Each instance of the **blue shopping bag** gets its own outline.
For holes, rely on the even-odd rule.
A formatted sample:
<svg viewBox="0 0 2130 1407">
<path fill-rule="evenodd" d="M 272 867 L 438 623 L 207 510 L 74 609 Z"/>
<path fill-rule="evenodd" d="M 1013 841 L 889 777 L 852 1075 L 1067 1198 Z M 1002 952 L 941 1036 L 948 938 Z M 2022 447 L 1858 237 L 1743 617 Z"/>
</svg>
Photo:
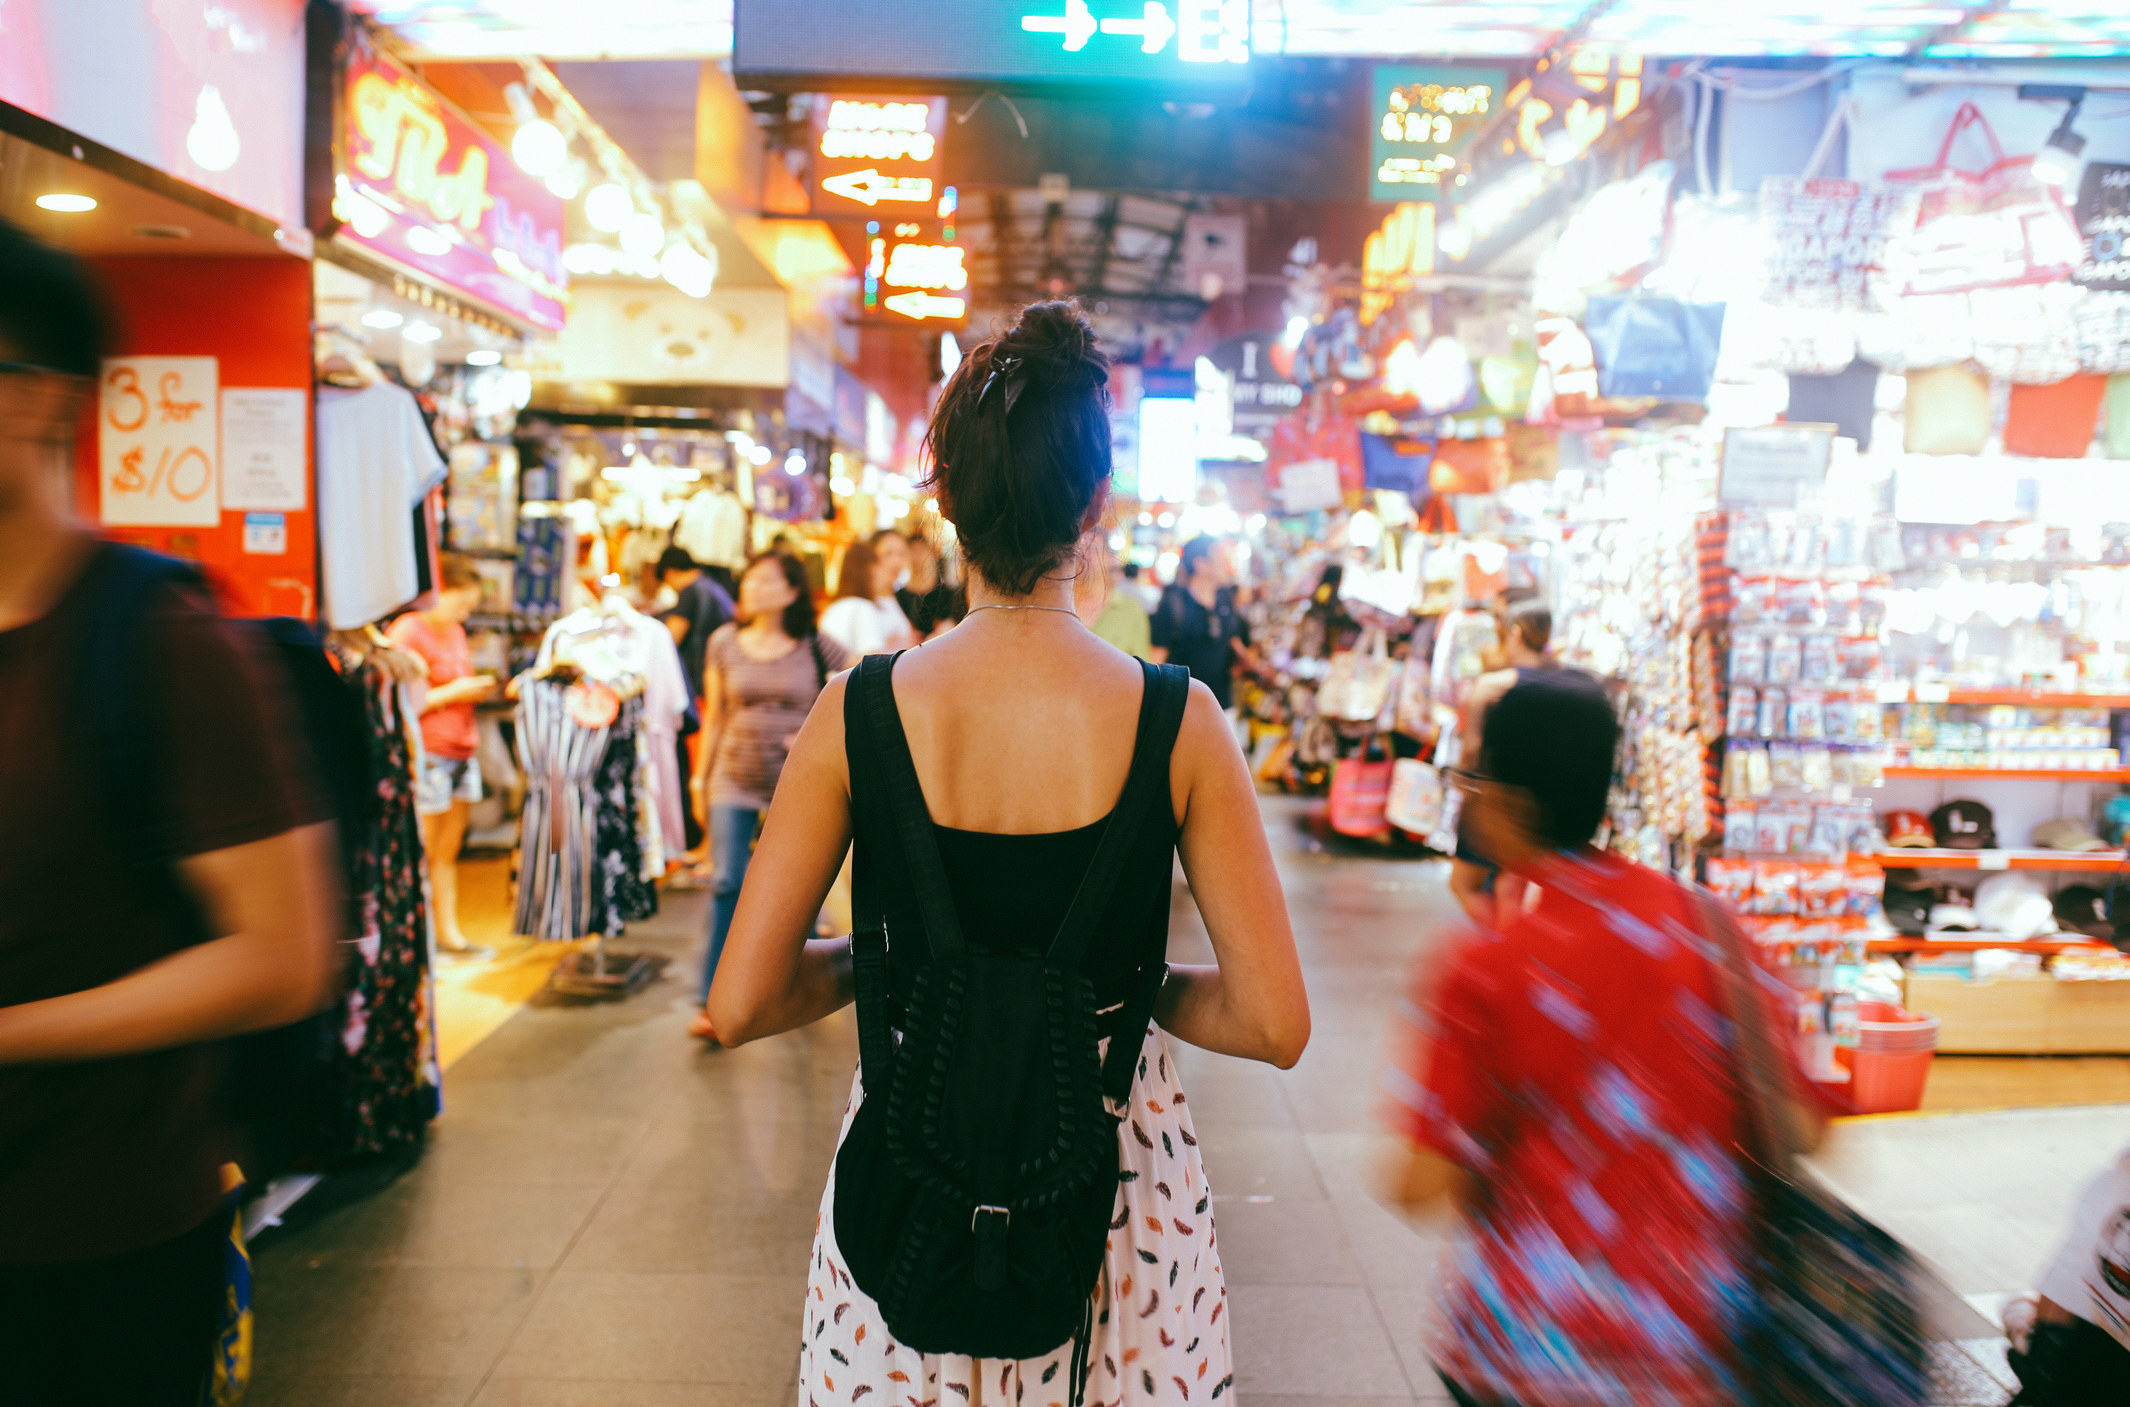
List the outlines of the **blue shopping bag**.
<svg viewBox="0 0 2130 1407">
<path fill-rule="evenodd" d="M 1718 303 L 1690 304 L 1663 298 L 1627 296 L 1590 297 L 1583 325 L 1596 355 L 1600 394 L 1609 398 L 1652 398 L 1677 401 L 1705 401 L 1711 386 L 1722 335 L 1726 305 Z"/>
</svg>

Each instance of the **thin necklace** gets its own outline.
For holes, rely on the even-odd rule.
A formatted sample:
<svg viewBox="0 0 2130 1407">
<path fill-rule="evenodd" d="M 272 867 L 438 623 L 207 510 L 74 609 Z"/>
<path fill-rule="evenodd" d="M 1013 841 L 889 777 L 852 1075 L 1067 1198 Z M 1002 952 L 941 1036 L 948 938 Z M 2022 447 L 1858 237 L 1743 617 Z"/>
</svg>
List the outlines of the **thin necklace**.
<svg viewBox="0 0 2130 1407">
<path fill-rule="evenodd" d="M 1075 609 L 1042 605 L 1011 605 L 994 603 L 974 606 L 968 608 L 964 615 L 986 610 L 1017 611 L 1049 611 L 1074 615 L 1077 619 L 1078 614 Z"/>
</svg>

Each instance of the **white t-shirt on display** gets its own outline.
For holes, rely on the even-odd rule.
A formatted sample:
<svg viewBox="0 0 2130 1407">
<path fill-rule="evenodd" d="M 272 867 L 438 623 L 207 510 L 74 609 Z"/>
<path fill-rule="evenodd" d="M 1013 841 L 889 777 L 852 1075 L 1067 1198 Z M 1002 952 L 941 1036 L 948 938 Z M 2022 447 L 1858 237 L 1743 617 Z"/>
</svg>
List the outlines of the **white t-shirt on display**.
<svg viewBox="0 0 2130 1407">
<path fill-rule="evenodd" d="M 897 601 L 891 596 L 877 599 L 845 598 L 833 602 L 821 616 L 820 632 L 834 640 L 853 656 L 887 652 L 914 639 L 914 631 Z"/>
<path fill-rule="evenodd" d="M 354 629 L 375 621 L 412 600 L 420 590 L 412 512 L 426 495 L 445 480 L 448 470 L 410 393 L 385 381 L 357 390 L 321 387 L 316 404 L 318 523 L 324 616 L 333 629 Z"/>
<path fill-rule="evenodd" d="M 746 559 L 746 511 L 738 496 L 721 490 L 712 489 L 699 492 L 688 500 L 674 529 L 673 542 L 687 551 L 698 563 L 708 566 L 721 566 L 737 571 L 744 567 Z"/>
</svg>

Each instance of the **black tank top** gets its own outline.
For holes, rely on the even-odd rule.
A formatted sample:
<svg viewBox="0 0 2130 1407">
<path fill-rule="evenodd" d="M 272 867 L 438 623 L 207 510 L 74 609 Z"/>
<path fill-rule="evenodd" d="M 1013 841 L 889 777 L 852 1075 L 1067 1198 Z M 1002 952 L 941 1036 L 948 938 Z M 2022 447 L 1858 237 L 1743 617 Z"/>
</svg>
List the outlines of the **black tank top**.
<svg viewBox="0 0 2130 1407">
<path fill-rule="evenodd" d="M 1106 818 L 1075 830 L 1015 835 L 932 826 L 966 944 L 1001 954 L 1040 954 L 1050 945 L 1095 854 Z M 1165 792 L 1124 863 L 1115 888 L 1082 963 L 1101 1008 L 1125 1000 L 1140 971 L 1164 959 L 1178 828 Z M 865 729 L 853 715 L 859 690 L 847 683 L 845 728 L 855 846 L 854 879 L 878 895 L 890 936 L 922 932 L 919 904 L 904 865 L 879 765 Z M 895 945 L 890 963 L 890 987 L 898 1001 L 905 1000 L 926 947 L 921 943 Z"/>
</svg>

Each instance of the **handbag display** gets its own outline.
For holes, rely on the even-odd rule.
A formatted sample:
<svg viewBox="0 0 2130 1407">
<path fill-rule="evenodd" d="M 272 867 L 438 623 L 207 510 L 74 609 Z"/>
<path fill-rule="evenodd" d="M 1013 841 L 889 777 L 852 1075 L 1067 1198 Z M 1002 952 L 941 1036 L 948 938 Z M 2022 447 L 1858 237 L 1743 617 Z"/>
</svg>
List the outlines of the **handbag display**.
<svg viewBox="0 0 2130 1407">
<path fill-rule="evenodd" d="M 2103 400 L 2103 416 L 2102 443 L 2107 456 L 2112 459 L 2130 459 L 2130 372 L 2109 377 Z"/>
<path fill-rule="evenodd" d="M 1989 384 L 1985 377 L 1964 364 L 1913 370 L 1907 373 L 1903 447 L 1910 454 L 1980 455 L 1987 444 L 1991 417 Z"/>
<path fill-rule="evenodd" d="M 1373 735 L 1357 754 L 1338 761 L 1333 770 L 1329 793 L 1328 822 L 1335 832 L 1356 839 L 1376 839 L 1388 836 L 1391 826 L 1386 814 L 1394 764 L 1388 757 L 1370 758 L 1368 753 L 1382 745 L 1381 735 Z"/>
<path fill-rule="evenodd" d="M 1718 950 L 1718 975 L 1738 1079 L 1740 1141 L 1753 1194 L 1754 1230 L 1748 1302 L 1742 1307 L 1738 1359 L 1746 1377 L 1743 1400 L 1759 1407 L 1923 1407 L 1929 1397 L 1928 1356 L 1917 1289 L 1919 1270 L 1912 1255 L 1883 1230 L 1842 1204 L 1797 1170 L 1797 1155 L 1809 1142 L 1794 1093 L 1795 1077 L 1757 997 L 1759 978 L 1744 936 L 1715 900 L 1700 894 L 1702 926 Z"/>
<path fill-rule="evenodd" d="M 2060 381 L 2080 371 L 2076 312 L 2086 295 L 2078 286 L 2061 284 L 1981 289 L 1967 295 L 1974 332 L 1973 359 L 1992 377 L 2021 384 L 2040 385 Z"/>
<path fill-rule="evenodd" d="M 2089 289 L 2075 307 L 2075 334 L 2080 371 L 2108 375 L 2130 370 L 2130 293 Z"/>
<path fill-rule="evenodd" d="M 1675 401 L 1705 401 L 1713 380 L 1722 338 L 1725 310 L 1724 304 L 1688 304 L 1669 299 L 1625 296 L 1590 298 L 1584 325 L 1597 361 L 1599 393 L 1606 397 L 1647 397 Z"/>
<path fill-rule="evenodd" d="M 1770 250 L 1764 299 L 1774 307 L 1858 314 L 1874 308 L 1873 289 L 1883 280 L 1890 231 L 1913 222 L 1914 191 L 1897 186 L 1819 175 L 1844 127 L 1853 130 L 1856 114 L 1853 100 L 1838 101 L 1800 176 L 1764 176 L 1759 193 L 1759 216 Z"/>
<path fill-rule="evenodd" d="M 1747 384 L 1766 371 L 1797 375 L 1834 375 L 1856 358 L 1858 345 L 1856 326 L 1852 316 L 1825 311 L 1755 302 L 1727 304 L 1715 380 Z"/>
<path fill-rule="evenodd" d="M 1856 440 L 1859 452 L 1870 449 L 1880 367 L 1858 358 L 1834 375 L 1790 375 L 1789 384 L 1790 396 L 1786 419 L 1794 423 L 1835 424 L 1838 435 Z"/>
<path fill-rule="evenodd" d="M 1887 289 L 1901 296 L 1974 291 L 1978 289 L 2065 281 L 2080 264 L 2085 246 L 2059 191 L 2034 177 L 2031 157 L 2007 157 L 1987 119 L 1970 101 L 1959 107 L 1932 166 L 1888 172 L 1886 184 L 1914 192 L 1914 226 L 1900 232 L 1886 245 Z M 1979 171 L 1950 166 L 1953 145 L 1971 126 L 1985 138 L 1991 162 Z"/>
<path fill-rule="evenodd" d="M 1423 838 L 1435 832 L 1442 822 L 1444 787 L 1439 770 L 1431 764 L 1410 758 L 1400 758 L 1393 763 L 1386 806 L 1386 818 L 1394 828 L 1416 838 Z"/>
<path fill-rule="evenodd" d="M 1331 657 L 1328 674 L 1318 691 L 1318 712 L 1325 717 L 1357 724 L 1375 721 L 1389 700 L 1393 670 L 1384 633 L 1377 630 L 1366 630 L 1354 650 L 1337 652 Z"/>
<path fill-rule="evenodd" d="M 2009 455 L 2049 458 L 2084 458 L 2091 446 L 2109 378 L 2095 375 L 2078 375 L 2047 385 L 2016 384 L 2011 388 L 2009 411 L 2003 435 L 2003 449 Z"/>
</svg>

